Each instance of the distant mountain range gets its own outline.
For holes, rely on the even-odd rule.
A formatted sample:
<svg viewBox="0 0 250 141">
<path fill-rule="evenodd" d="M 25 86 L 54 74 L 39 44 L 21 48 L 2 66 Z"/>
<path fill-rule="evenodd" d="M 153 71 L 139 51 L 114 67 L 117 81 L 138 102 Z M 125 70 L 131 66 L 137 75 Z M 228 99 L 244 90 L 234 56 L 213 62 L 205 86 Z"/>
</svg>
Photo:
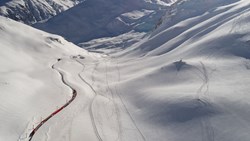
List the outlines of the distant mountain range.
<svg viewBox="0 0 250 141">
<path fill-rule="evenodd" d="M 156 25 L 164 14 L 169 4 L 175 2 L 176 0 L 102 0 L 4 0 L 0 2 L 0 15 L 22 22 L 51 33 L 58 34 L 75 43 L 79 43 L 102 37 L 113 37 L 133 30 L 137 32 L 148 32 L 155 28 Z"/>
<path fill-rule="evenodd" d="M 75 43 L 79 43 L 87 41 L 98 38 L 107 37 L 111 37 L 119 35 L 133 30 L 137 32 L 146 32 L 150 31 L 155 28 L 156 25 L 161 18 L 165 13 L 170 1 L 164 2 L 165 1 L 133 0 L 86 0 L 86 1 L 56 16 L 45 22 L 34 25 L 37 28 L 51 33 L 58 34 Z"/>
<path fill-rule="evenodd" d="M 0 5 L 0 15 L 7 17 L 8 17 L 17 21 L 20 21 L 27 24 L 33 24 L 40 21 L 49 19 L 50 18 L 61 12 L 66 10 L 76 5 L 82 1 L 85 1 L 83 0 L 1 0 Z"/>
</svg>

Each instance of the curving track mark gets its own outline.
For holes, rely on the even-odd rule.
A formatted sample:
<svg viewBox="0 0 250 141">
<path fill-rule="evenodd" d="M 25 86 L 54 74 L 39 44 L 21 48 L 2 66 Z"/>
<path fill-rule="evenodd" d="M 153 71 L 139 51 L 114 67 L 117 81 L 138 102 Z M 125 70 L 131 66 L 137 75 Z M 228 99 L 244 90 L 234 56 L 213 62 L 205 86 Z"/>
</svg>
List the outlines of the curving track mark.
<svg viewBox="0 0 250 141">
<path fill-rule="evenodd" d="M 200 62 L 201 66 L 201 69 L 197 67 L 196 68 L 198 71 L 202 76 L 198 76 L 202 79 L 203 82 L 199 89 L 198 89 L 197 93 L 197 97 L 199 104 L 200 102 L 201 107 L 206 107 L 211 106 L 211 103 L 209 99 L 209 80 L 208 71 L 206 67 L 203 62 Z M 201 124 L 202 132 L 202 141 L 214 141 L 215 139 L 215 134 L 214 129 L 211 123 L 210 118 L 211 117 L 208 117 L 200 120 Z"/>
<path fill-rule="evenodd" d="M 128 109 L 125 104 L 125 101 L 124 103 L 122 96 L 121 98 L 121 93 L 122 92 L 118 91 L 117 86 L 115 86 L 115 90 L 117 95 L 121 102 L 127 114 L 132 122 L 136 129 L 139 133 L 143 141 L 146 141 L 146 139 L 142 132 L 137 125 L 134 119 L 130 113 Z M 116 67 L 115 67 L 118 73 L 118 82 L 122 81 L 121 80 L 121 76 L 120 69 L 118 66 L 118 63 L 116 59 L 115 58 L 116 62 Z"/>
<path fill-rule="evenodd" d="M 201 66 L 201 69 L 197 67 L 195 67 L 201 75 L 202 76 L 198 75 L 199 77 L 203 82 L 199 89 L 197 91 L 197 99 L 202 100 L 204 101 L 202 102 L 209 103 L 205 101 L 204 98 L 205 97 L 209 97 L 208 93 L 209 95 L 208 89 L 209 91 L 209 79 L 207 70 L 204 64 L 205 63 L 200 62 Z M 205 91 L 202 90 L 206 89 L 205 90 Z"/>
<path fill-rule="evenodd" d="M 55 111 L 39 123 L 32 131 L 29 135 L 29 141 L 31 141 L 36 132 L 40 129 L 38 128 L 42 128 L 40 127 L 47 122 L 47 121 L 60 112 L 70 104 L 75 99 L 77 95 L 77 91 L 65 81 L 65 78 L 62 72 L 61 72 L 57 69 L 55 68 L 55 64 L 59 62 L 60 61 L 62 60 L 60 59 L 58 59 L 56 63 L 52 65 L 52 69 L 56 70 L 59 73 L 61 77 L 61 79 L 64 84 L 65 85 L 71 89 L 72 91 L 72 96 L 70 100 L 61 107 Z"/>
<path fill-rule="evenodd" d="M 79 78 L 85 83 L 89 86 L 90 89 L 94 92 L 94 96 L 91 101 L 90 104 L 89 108 L 89 112 L 91 120 L 92 125 L 94 129 L 95 134 L 97 138 L 99 141 L 103 141 L 98 131 L 96 123 L 93 112 L 93 104 L 95 99 L 97 95 L 97 93 L 94 88 L 90 85 L 91 84 L 87 82 L 81 75 L 81 73 L 78 73 Z M 80 61 L 76 59 L 74 60 L 79 63 L 79 64 L 83 66 L 82 72 L 84 71 L 85 65 Z"/>
<path fill-rule="evenodd" d="M 114 99 L 114 94 L 112 90 L 108 81 L 108 73 L 107 62 L 105 59 L 105 69 L 106 79 L 106 83 L 109 93 L 110 91 L 112 101 L 115 107 L 116 120 L 118 124 L 118 136 L 116 140 L 122 139 L 121 138 L 122 132 L 121 125 L 122 127 L 121 122 L 121 121 L 119 109 L 117 104 Z"/>
</svg>

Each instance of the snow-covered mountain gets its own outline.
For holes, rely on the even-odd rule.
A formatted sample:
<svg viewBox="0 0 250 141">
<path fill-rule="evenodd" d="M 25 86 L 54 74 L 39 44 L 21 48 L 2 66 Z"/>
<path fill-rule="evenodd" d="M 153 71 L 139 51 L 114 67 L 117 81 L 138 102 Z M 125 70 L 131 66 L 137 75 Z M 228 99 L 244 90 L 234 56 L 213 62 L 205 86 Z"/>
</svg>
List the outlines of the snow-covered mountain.
<svg viewBox="0 0 250 141">
<path fill-rule="evenodd" d="M 147 140 L 168 141 L 233 141 L 237 140 L 246 141 L 250 139 L 248 132 L 250 128 L 249 112 L 250 88 L 250 59 L 250 1 L 246 0 L 188 0 L 175 5 L 171 14 L 166 15 L 161 25 L 152 33 L 137 43 L 112 55 L 117 58 L 120 70 L 121 81 L 119 85 L 122 96 L 126 102 L 130 104 L 130 110 L 136 118 L 137 124 Z"/>
<path fill-rule="evenodd" d="M 164 13 L 167 8 L 168 3 L 158 0 L 153 1 L 145 0 L 86 0 L 85 2 L 74 7 L 52 18 L 46 22 L 36 24 L 35 27 L 43 30 L 48 32 L 58 34 L 75 43 L 79 43 L 93 39 L 104 37 L 111 37 L 134 30 L 138 32 L 147 32 L 155 28 L 156 24 Z"/>
<path fill-rule="evenodd" d="M 33 28 L 6 18 L 0 17 L 0 67 L 0 124 L 0 140 L 9 141 L 17 140 L 22 141 L 30 141 L 32 135 L 32 141 L 63 141 L 77 141 L 81 140 L 94 141 L 249 141 L 250 117 L 249 107 L 250 95 L 250 6 L 249 0 L 182 0 L 163 10 L 167 4 L 157 0 L 133 1 L 116 1 L 92 0 L 77 6 L 56 16 L 47 22 L 36 26 L 53 27 L 64 32 L 67 39 L 70 32 L 78 32 L 73 39 L 94 39 L 78 45 L 89 48 L 92 52 L 81 49 L 57 35 L 53 35 Z M 165 15 L 156 21 L 157 25 L 153 31 L 146 33 L 132 31 L 113 37 L 106 37 L 108 24 L 118 17 L 126 21 L 139 21 L 141 14 L 144 19 L 140 21 L 150 21 L 154 16 L 145 16 L 151 10 L 156 11 L 160 8 Z M 86 37 L 78 36 L 85 28 L 88 33 Z M 112 26 L 116 32 L 121 26 Z M 84 8 L 88 15 L 80 13 Z M 67 107 L 59 108 L 66 103 Z M 144 22 L 135 22 L 140 25 Z M 84 25 L 75 27 L 72 25 Z M 137 29 L 136 25 L 131 29 Z M 130 7 L 126 6 L 133 3 Z M 82 15 L 88 16 L 83 18 Z M 76 95 L 75 99 L 71 100 Z"/>
<path fill-rule="evenodd" d="M 46 20 L 54 16 L 59 13 L 68 9 L 83 1 L 84 0 L 1 0 L 0 3 L 0 15 L 7 17 L 8 17 L 17 21 L 20 21 L 27 24 L 33 24 L 40 21 Z"/>
<path fill-rule="evenodd" d="M 48 34 L 37 30 L 22 24 L 0 16 L 0 47 L 3 51 L 0 52 L 0 88 L 1 92 L 0 99 L 0 121 L 1 125 L 0 130 L 0 141 L 26 140 L 28 139 L 28 135 L 37 121 L 42 116 L 44 117 L 54 110 L 58 106 L 62 105 L 71 94 L 69 89 L 63 85 L 57 72 L 51 68 L 53 64 L 57 62 L 58 58 L 66 58 L 72 55 L 83 55 L 87 56 L 87 51 L 84 50 L 77 47 L 73 44 L 66 41 L 60 36 Z"/>
<path fill-rule="evenodd" d="M 232 37 L 234 40 L 237 40 L 237 38 L 233 38 L 239 31 L 244 30 L 247 26 L 247 24 L 241 27 L 237 25 L 243 25 L 239 21 L 239 24 L 236 21 L 241 17 L 244 17 L 248 11 L 249 6 L 247 1 L 233 0 L 214 0 L 210 1 L 204 0 L 189 0 L 187 1 L 183 1 L 176 5 L 173 5 L 172 10 L 167 12 L 163 19 L 162 25 L 141 42 L 136 45 L 130 53 L 137 53 L 149 56 L 162 55 L 172 51 L 181 47 L 187 48 L 185 44 L 194 44 L 197 42 L 201 43 L 200 37 L 211 35 L 212 36 L 217 36 L 221 37 L 213 41 L 209 41 L 211 44 L 215 42 L 219 44 L 223 43 L 217 40 L 225 40 Z M 222 32 L 217 29 L 224 29 L 222 28 L 228 25 L 227 30 L 225 27 L 226 32 Z M 232 41 L 230 42 L 226 42 L 223 44 L 229 44 L 237 41 Z M 204 43 L 200 45 L 206 44 L 206 40 L 204 40 Z M 232 25 L 232 22 L 236 22 L 236 23 Z M 130 54 L 127 51 L 126 54 Z M 226 8 L 222 7 L 225 6 Z"/>
</svg>

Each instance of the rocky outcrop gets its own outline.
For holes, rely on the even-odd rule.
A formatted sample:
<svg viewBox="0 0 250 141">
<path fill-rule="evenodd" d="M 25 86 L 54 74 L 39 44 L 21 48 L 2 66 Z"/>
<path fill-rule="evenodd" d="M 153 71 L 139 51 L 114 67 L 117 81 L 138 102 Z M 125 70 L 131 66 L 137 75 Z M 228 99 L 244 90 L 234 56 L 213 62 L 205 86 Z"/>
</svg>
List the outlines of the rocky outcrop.
<svg viewBox="0 0 250 141">
<path fill-rule="evenodd" d="M 6 0 L 0 3 L 0 15 L 3 16 L 28 24 L 32 24 L 36 23 L 40 21 L 46 20 L 56 15 L 61 12 L 66 10 L 74 6 L 83 0 L 34 0 Z"/>
</svg>

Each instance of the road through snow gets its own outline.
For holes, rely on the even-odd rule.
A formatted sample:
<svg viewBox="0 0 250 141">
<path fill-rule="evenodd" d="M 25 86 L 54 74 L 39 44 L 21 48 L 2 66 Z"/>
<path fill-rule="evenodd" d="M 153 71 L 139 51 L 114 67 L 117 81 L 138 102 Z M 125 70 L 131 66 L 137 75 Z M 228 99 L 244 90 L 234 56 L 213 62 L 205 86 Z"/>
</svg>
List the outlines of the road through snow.
<svg viewBox="0 0 250 141">
<path fill-rule="evenodd" d="M 72 96 L 70 100 L 61 107 L 55 111 L 46 118 L 39 123 L 32 131 L 29 135 L 29 141 L 31 141 L 36 132 L 38 131 L 41 126 L 51 118 L 57 114 L 65 108 L 75 99 L 77 95 L 77 91 L 65 81 L 65 78 L 62 72 L 61 72 L 57 69 L 55 68 L 55 64 L 56 64 L 62 60 L 60 59 L 58 59 L 56 63 L 52 65 L 52 69 L 56 70 L 60 75 L 61 77 L 62 82 L 68 87 L 72 90 Z"/>
</svg>

